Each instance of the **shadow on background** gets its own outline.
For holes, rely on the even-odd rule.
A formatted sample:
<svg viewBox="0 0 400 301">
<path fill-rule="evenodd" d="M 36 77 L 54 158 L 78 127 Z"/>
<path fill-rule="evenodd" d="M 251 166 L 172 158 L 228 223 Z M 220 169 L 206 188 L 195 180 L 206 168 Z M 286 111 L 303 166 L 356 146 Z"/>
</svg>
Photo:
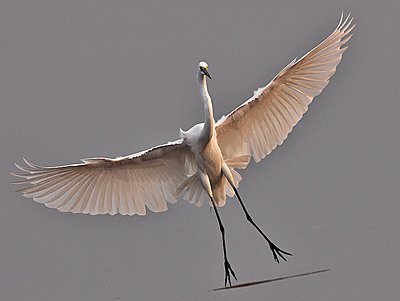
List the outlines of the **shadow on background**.
<svg viewBox="0 0 400 301">
<path fill-rule="evenodd" d="M 330 270 L 331 269 L 324 269 L 322 270 L 318 270 L 316 271 L 299 274 L 274 278 L 256 281 L 248 282 L 235 285 L 228 287 L 224 287 L 208 290 L 211 291 L 216 291 L 232 289 L 245 287 L 250 286 L 258 285 L 260 284 L 278 281 L 292 278 L 296 278 L 304 276 L 326 272 Z"/>
</svg>

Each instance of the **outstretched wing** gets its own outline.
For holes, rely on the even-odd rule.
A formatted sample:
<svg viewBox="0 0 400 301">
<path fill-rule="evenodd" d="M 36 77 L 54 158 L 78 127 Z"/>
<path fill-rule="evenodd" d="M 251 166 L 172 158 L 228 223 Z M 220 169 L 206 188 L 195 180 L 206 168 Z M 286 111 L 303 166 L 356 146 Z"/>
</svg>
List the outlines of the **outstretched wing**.
<svg viewBox="0 0 400 301">
<path fill-rule="evenodd" d="M 15 165 L 23 172 L 15 175 L 24 179 L 17 184 L 32 184 L 32 186 L 21 190 L 24 196 L 30 198 L 51 208 L 55 208 L 63 212 L 84 213 L 93 215 L 100 214 L 145 215 L 147 206 L 152 212 L 161 212 L 167 210 L 167 202 L 176 203 L 176 191 L 180 184 L 195 172 L 195 165 L 189 149 L 181 139 L 139 153 L 114 159 L 106 158 L 96 158 L 82 159 L 83 163 L 51 167 L 44 167 L 35 165 L 25 160 L 26 167 Z"/>
<path fill-rule="evenodd" d="M 251 155 L 257 163 L 283 142 L 307 110 L 309 105 L 315 96 L 319 94 L 328 83 L 330 77 L 334 74 L 343 54 L 347 47 L 341 47 L 351 38 L 349 34 L 354 27 L 351 23 L 353 19 L 349 20 L 349 15 L 343 22 L 343 14 L 336 29 L 326 39 L 300 59 L 292 62 L 286 67 L 266 86 L 257 90 L 251 98 L 218 122 L 216 128 L 218 142 L 225 159 L 246 155 Z"/>
</svg>

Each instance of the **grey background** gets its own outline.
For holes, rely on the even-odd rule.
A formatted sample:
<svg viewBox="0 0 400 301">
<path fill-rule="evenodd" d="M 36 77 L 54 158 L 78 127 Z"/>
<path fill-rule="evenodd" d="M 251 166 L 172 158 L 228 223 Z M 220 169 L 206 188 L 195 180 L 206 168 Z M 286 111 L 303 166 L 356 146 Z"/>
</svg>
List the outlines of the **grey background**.
<svg viewBox="0 0 400 301">
<path fill-rule="evenodd" d="M 9 1 L 1 0 L 0 5 L 0 186 L 0 300 L 377 300 L 398 300 L 400 271 L 400 218 L 399 187 L 400 181 L 399 28 L 400 1 L 285 1 L 175 1 L 71 0 Z M 194 81 L 198 60 L 207 59 L 214 79 L 209 85 L 217 117 L 228 112 L 250 96 L 253 90 L 265 84 L 294 57 L 302 55 L 328 35 L 336 25 L 342 10 L 353 12 L 358 23 L 349 49 L 330 84 L 311 106 L 309 111 L 285 143 L 259 164 L 252 163 L 245 172 L 240 191 L 256 221 L 280 247 L 295 254 L 287 263 L 276 264 L 262 238 L 246 222 L 236 200 L 232 199 L 220 212 L 226 226 L 229 257 L 241 282 L 329 268 L 329 273 L 249 288 L 209 294 L 208 289 L 223 285 L 223 271 L 220 235 L 214 215 L 206 206 L 200 209 L 181 201 L 162 214 L 149 213 L 146 217 L 96 216 L 62 214 L 22 197 L 9 183 L 14 161 L 21 162 L 22 155 L 39 164 L 48 165 L 77 162 L 81 158 L 95 156 L 116 156 L 132 153 L 176 138 L 179 127 L 186 129 L 203 119 L 202 104 Z"/>
</svg>

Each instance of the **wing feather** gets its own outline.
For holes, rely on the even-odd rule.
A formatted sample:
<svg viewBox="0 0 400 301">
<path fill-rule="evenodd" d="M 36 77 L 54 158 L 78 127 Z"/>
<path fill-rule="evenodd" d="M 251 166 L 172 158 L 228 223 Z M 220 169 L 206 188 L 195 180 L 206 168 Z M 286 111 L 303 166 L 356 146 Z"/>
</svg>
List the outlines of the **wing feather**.
<svg viewBox="0 0 400 301">
<path fill-rule="evenodd" d="M 307 110 L 314 97 L 318 95 L 326 86 L 329 82 L 329 78 L 335 73 L 337 66 L 340 62 L 347 46 L 342 47 L 352 37 L 350 33 L 355 26 L 350 18 L 350 13 L 343 21 L 343 13 L 337 27 L 326 39 L 305 55 L 301 59 L 293 61 L 287 66 L 266 86 L 257 90 L 254 96 L 234 110 L 227 116 L 220 119 L 217 124 L 216 129 L 218 141 L 224 158 L 232 158 L 245 155 L 252 156 L 257 163 L 271 152 L 286 139 L 289 134 Z"/>
<path fill-rule="evenodd" d="M 21 172 L 13 175 L 23 179 L 15 184 L 31 184 L 30 186 L 22 189 L 23 195 L 30 198 L 51 208 L 56 208 L 60 211 L 65 212 L 96 214 L 109 214 L 113 215 L 117 213 L 131 215 L 136 214 L 145 215 L 146 207 L 155 212 L 161 212 L 167 210 L 167 203 L 175 203 L 177 198 L 176 191 L 180 184 L 195 172 L 194 164 L 191 152 L 182 139 L 138 153 L 114 159 L 106 158 L 94 158 L 82 159 L 83 163 L 51 167 L 45 167 L 33 164 L 24 159 L 26 166 L 15 165 Z"/>
</svg>

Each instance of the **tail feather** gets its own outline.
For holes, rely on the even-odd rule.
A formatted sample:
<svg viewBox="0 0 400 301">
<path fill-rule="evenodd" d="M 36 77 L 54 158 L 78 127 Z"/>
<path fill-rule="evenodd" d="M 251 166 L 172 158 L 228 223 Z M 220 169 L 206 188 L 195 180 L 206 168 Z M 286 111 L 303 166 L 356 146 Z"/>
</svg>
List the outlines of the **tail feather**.
<svg viewBox="0 0 400 301">
<path fill-rule="evenodd" d="M 195 173 L 184 181 L 177 189 L 175 195 L 176 197 L 180 197 L 192 204 L 194 204 L 198 207 L 202 206 L 204 202 L 210 202 L 207 194 L 205 190 L 203 189 L 201 181 L 196 173 Z M 241 175 L 234 169 L 242 169 L 246 168 L 250 160 L 250 156 L 241 156 L 239 157 L 232 158 L 225 160 L 225 162 L 231 170 L 234 180 L 235 187 L 238 187 L 239 183 L 242 179 Z M 214 187 L 213 192 L 219 195 L 215 195 L 215 199 L 218 200 L 218 206 L 224 206 L 226 202 L 226 195 L 233 198 L 235 194 L 233 189 L 228 182 L 224 179 L 221 187 Z"/>
<path fill-rule="evenodd" d="M 203 188 L 200 179 L 199 179 L 197 174 L 194 174 L 182 183 L 179 187 L 176 192 L 176 197 L 181 197 L 185 200 L 192 204 L 194 204 L 198 207 L 201 207 L 204 202 L 204 201 L 208 199 L 206 191 Z"/>
<path fill-rule="evenodd" d="M 246 155 L 244 156 L 236 157 L 225 160 L 225 162 L 228 166 L 229 167 L 232 174 L 234 180 L 234 184 L 236 188 L 238 187 L 239 183 L 242 179 L 241 175 L 234 169 L 242 169 L 246 168 L 250 161 L 251 157 Z M 225 193 L 230 197 L 234 197 L 235 194 L 233 189 L 230 184 L 226 181 L 225 188 Z"/>
</svg>

